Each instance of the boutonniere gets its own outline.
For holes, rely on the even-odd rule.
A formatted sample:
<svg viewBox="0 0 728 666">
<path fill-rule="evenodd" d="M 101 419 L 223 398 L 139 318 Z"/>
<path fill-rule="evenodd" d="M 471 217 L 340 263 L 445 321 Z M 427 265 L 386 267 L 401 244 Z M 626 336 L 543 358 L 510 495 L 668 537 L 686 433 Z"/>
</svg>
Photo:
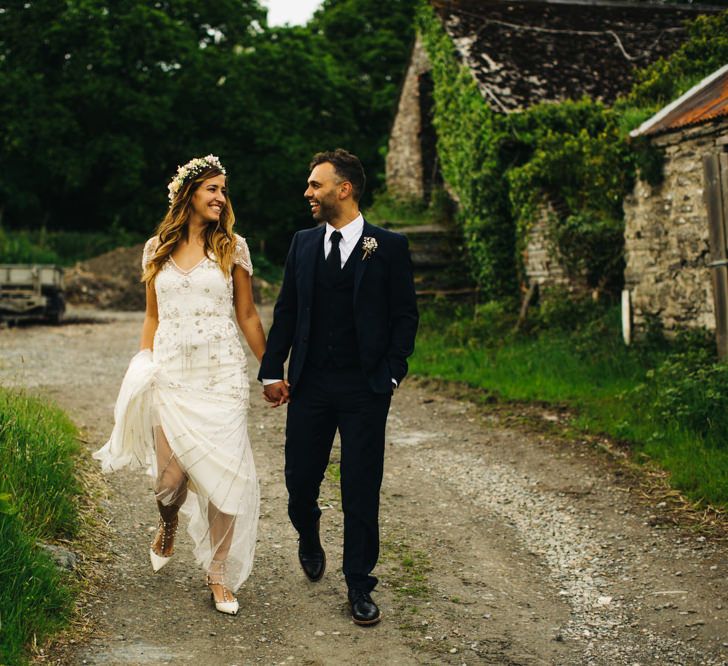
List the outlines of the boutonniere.
<svg viewBox="0 0 728 666">
<path fill-rule="evenodd" d="M 362 247 L 363 253 L 362 260 L 369 259 L 373 255 L 376 250 L 378 246 L 377 240 L 373 237 L 363 237 L 362 243 Z"/>
</svg>

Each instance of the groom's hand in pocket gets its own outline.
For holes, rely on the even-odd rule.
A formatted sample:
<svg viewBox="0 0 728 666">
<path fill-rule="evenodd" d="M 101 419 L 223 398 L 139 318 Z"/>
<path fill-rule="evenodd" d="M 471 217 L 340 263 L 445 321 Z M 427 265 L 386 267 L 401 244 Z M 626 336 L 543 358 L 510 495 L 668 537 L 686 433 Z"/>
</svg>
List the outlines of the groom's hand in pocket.
<svg viewBox="0 0 728 666">
<path fill-rule="evenodd" d="M 263 389 L 264 398 L 267 402 L 271 403 L 271 407 L 277 407 L 290 401 L 289 386 L 288 382 L 283 380 L 272 384 L 265 385 Z"/>
</svg>

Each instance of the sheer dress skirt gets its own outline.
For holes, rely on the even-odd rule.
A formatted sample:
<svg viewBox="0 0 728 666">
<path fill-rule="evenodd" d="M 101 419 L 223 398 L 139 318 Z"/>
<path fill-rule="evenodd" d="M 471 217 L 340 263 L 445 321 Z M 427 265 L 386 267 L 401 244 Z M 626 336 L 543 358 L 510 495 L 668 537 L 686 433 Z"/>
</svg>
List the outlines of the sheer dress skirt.
<svg viewBox="0 0 728 666">
<path fill-rule="evenodd" d="M 128 466 L 145 466 L 153 477 L 156 499 L 164 505 L 177 505 L 188 519 L 188 532 L 193 539 L 195 559 L 206 571 L 213 560 L 225 560 L 225 585 L 235 592 L 246 579 L 252 569 L 259 512 L 259 489 L 247 428 L 249 393 L 245 356 L 236 333 L 210 340 L 210 336 L 178 339 L 172 344 L 165 344 L 171 334 L 160 321 L 153 352 L 146 350 L 138 353 L 132 360 L 123 381 L 115 410 L 115 425 L 109 442 L 95 454 L 106 472 Z M 191 329 L 176 322 L 175 331 Z"/>
</svg>

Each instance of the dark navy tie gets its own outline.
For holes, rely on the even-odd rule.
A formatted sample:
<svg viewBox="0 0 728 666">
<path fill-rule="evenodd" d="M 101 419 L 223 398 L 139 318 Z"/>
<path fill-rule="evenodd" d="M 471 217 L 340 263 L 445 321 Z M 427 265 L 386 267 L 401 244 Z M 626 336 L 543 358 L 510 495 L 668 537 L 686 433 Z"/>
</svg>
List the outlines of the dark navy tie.
<svg viewBox="0 0 728 666">
<path fill-rule="evenodd" d="M 340 273 L 341 269 L 341 257 L 339 245 L 342 237 L 342 233 L 336 230 L 330 235 L 331 247 L 329 254 L 326 260 L 327 268 L 330 275 L 334 277 Z"/>
</svg>

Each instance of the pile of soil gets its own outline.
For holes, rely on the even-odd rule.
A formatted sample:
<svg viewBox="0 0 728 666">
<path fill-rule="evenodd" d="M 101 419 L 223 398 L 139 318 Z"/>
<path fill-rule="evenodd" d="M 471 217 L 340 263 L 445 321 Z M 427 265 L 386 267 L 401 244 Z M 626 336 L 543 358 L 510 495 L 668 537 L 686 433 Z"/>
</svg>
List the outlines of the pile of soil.
<svg viewBox="0 0 728 666">
<path fill-rule="evenodd" d="M 145 306 L 145 289 L 141 280 L 141 260 L 143 249 L 143 243 L 129 247 L 120 247 L 88 260 L 78 263 L 65 273 L 65 290 L 67 303 L 92 305 L 102 309 L 111 309 L 128 311 L 143 310 Z"/>
<path fill-rule="evenodd" d="M 141 261 L 144 243 L 128 247 L 120 247 L 88 260 L 76 264 L 65 272 L 65 291 L 67 303 L 78 305 L 90 305 L 102 309 L 110 309 L 124 311 L 137 311 L 145 309 L 145 287 L 141 281 Z M 254 276 L 253 283 L 254 296 L 256 303 L 267 302 L 275 297 L 276 287 Z"/>
</svg>

